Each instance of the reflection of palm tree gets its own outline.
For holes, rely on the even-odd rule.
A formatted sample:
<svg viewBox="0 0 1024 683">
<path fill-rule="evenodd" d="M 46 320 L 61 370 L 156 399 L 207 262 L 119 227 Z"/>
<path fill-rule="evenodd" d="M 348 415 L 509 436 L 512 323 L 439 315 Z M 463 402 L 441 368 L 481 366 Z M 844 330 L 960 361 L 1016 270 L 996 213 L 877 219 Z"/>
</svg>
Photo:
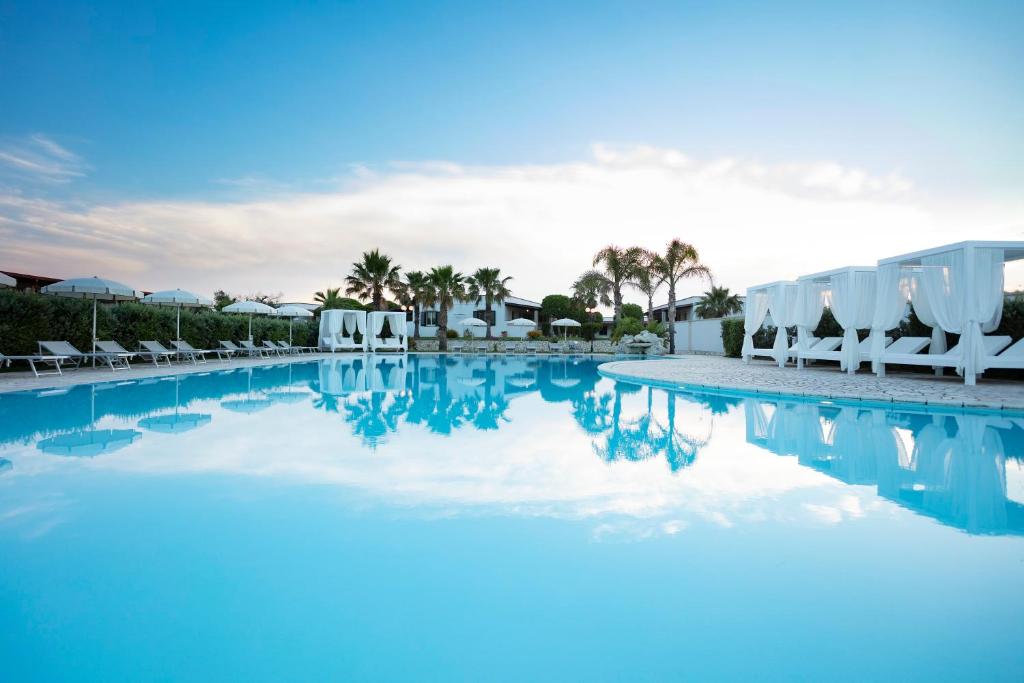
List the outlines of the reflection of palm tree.
<svg viewBox="0 0 1024 683">
<path fill-rule="evenodd" d="M 713 422 L 709 423 L 708 433 L 704 438 L 693 437 L 675 429 L 676 413 L 676 392 L 666 391 L 668 401 L 667 406 L 668 424 L 660 430 L 656 440 L 658 450 L 663 451 L 673 473 L 691 465 L 695 462 L 700 449 L 707 445 L 711 438 L 713 427 Z"/>
<path fill-rule="evenodd" d="M 607 393 L 598 394 L 591 391 L 583 394 L 573 401 L 572 413 L 578 424 L 586 431 L 591 434 L 601 433 L 610 428 L 610 404 L 612 400 L 612 395 Z"/>
<path fill-rule="evenodd" d="M 346 413 L 345 420 L 351 424 L 355 435 L 360 436 L 364 442 L 372 448 L 376 446 L 389 429 L 382 412 L 382 405 L 385 394 L 381 392 L 376 392 L 369 394 L 352 398 L 344 403 Z"/>
<path fill-rule="evenodd" d="M 323 410 L 329 412 L 335 413 L 339 412 L 339 404 L 338 397 L 333 395 L 320 393 L 314 396 L 312 403 L 314 408 Z"/>
</svg>

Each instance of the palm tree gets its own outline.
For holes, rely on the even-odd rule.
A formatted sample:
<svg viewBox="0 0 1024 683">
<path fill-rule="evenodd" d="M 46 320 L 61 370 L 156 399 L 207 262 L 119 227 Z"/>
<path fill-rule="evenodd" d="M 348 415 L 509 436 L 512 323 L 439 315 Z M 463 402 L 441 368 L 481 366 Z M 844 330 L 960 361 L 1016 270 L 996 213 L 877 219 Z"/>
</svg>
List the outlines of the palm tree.
<svg viewBox="0 0 1024 683">
<path fill-rule="evenodd" d="M 437 333 L 440 351 L 447 351 L 447 334 L 448 312 L 457 300 L 467 300 L 467 295 L 465 290 L 466 280 L 464 275 L 454 270 L 453 266 L 449 265 L 434 267 L 427 276 L 428 284 L 424 303 L 430 305 L 436 304 L 438 308 L 438 316 Z"/>
<path fill-rule="evenodd" d="M 612 305 L 611 293 L 613 284 L 604 274 L 596 270 L 590 270 L 579 276 L 572 286 L 574 299 L 589 311 L 597 308 L 599 304 L 607 306 Z"/>
<path fill-rule="evenodd" d="M 642 260 L 643 250 L 637 247 L 625 248 L 625 249 L 610 244 L 596 253 L 591 264 L 596 267 L 602 265 L 604 269 L 604 274 L 611 284 L 611 290 L 614 312 L 614 322 L 618 322 L 621 316 L 622 296 L 622 289 L 632 277 Z"/>
<path fill-rule="evenodd" d="M 695 307 L 695 312 L 702 318 L 720 318 L 742 311 L 742 303 L 739 294 L 730 294 L 729 288 L 712 286 L 709 291 L 705 292 L 702 298 Z"/>
<path fill-rule="evenodd" d="M 337 309 L 342 307 L 342 300 L 340 288 L 328 288 L 323 291 L 317 291 L 314 296 L 315 302 L 319 303 L 323 310 Z"/>
<path fill-rule="evenodd" d="M 668 298 L 667 321 L 670 354 L 674 354 L 675 350 L 674 338 L 676 287 L 681 280 L 691 277 L 705 277 L 711 279 L 710 270 L 700 262 L 698 253 L 695 247 L 678 239 L 673 239 L 668 244 L 664 253 L 656 255 L 653 264 L 653 270 L 659 281 L 668 284 Z"/>
<path fill-rule="evenodd" d="M 400 303 L 413 309 L 414 319 L 414 339 L 418 339 L 420 335 L 420 320 L 422 307 L 428 283 L 428 276 L 421 271 L 409 271 L 404 274 L 404 279 L 395 294 Z"/>
<path fill-rule="evenodd" d="M 641 249 L 639 261 L 627 283 L 645 295 L 647 299 L 647 316 L 648 322 L 653 321 L 653 299 L 661 282 L 653 271 L 653 267 L 656 256 L 653 252 Z"/>
<path fill-rule="evenodd" d="M 391 258 L 381 253 L 378 249 L 363 253 L 361 262 L 353 263 L 353 272 L 346 279 L 348 285 L 346 289 L 346 294 L 353 294 L 364 300 L 371 300 L 374 309 L 378 311 L 386 311 L 385 290 L 389 289 L 393 290 L 399 288 L 401 284 L 399 277 L 400 266 L 392 264 Z"/>
<path fill-rule="evenodd" d="M 466 280 L 467 288 L 467 295 L 469 299 L 478 302 L 483 299 L 484 303 L 486 330 L 486 338 L 491 338 L 491 313 L 493 303 L 502 303 L 506 297 L 511 296 L 511 291 L 507 286 L 507 282 L 513 278 L 509 276 L 502 278 L 499 268 L 490 268 L 484 267 L 477 270 Z"/>
</svg>

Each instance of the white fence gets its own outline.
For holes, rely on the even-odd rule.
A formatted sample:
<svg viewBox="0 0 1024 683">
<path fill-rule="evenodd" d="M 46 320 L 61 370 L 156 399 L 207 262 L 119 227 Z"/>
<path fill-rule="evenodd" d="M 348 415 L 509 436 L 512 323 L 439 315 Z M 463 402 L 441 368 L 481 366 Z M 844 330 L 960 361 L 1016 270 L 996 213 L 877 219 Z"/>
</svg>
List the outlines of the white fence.
<svg viewBox="0 0 1024 683">
<path fill-rule="evenodd" d="M 674 328 L 676 353 L 718 354 L 723 356 L 724 350 L 721 332 L 721 318 L 685 321 L 676 322 Z"/>
</svg>

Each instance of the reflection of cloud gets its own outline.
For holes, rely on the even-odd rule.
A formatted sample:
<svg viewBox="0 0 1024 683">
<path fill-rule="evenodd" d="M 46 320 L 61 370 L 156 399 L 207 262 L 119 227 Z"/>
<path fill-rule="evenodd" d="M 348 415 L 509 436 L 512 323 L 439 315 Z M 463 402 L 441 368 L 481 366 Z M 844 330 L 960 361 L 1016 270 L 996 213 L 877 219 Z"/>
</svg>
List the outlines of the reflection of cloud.
<svg viewBox="0 0 1024 683">
<path fill-rule="evenodd" d="M 735 159 L 694 160 L 674 150 L 644 147 L 615 148 L 598 145 L 587 160 L 546 165 L 464 166 L 444 162 L 391 165 L 373 172 L 359 170 L 332 186 L 308 185 L 303 190 L 255 176 L 230 181 L 231 199 L 126 201 L 102 203 L 73 203 L 35 199 L 14 193 L 0 194 L 0 238 L 23 269 L 68 274 L 97 270 L 150 290 L 187 284 L 193 291 L 283 289 L 287 298 L 304 299 L 342 277 L 337 265 L 353 262 L 361 250 L 378 246 L 407 268 L 422 268 L 444 262 L 466 269 L 491 261 L 495 234 L 503 239 L 502 270 L 515 276 L 516 292 L 529 298 L 566 289 L 598 247 L 623 240 L 623 225 L 629 225 L 629 241 L 657 248 L 682 225 L 721 283 L 738 290 L 754 281 L 768 281 L 834 265 L 813 250 L 793 251 L 790 244 L 817 238 L 823 225 L 835 236 L 856 235 L 842 242 L 843 262 L 875 262 L 880 242 L 893 254 L 961 238 L 959 218 L 910 192 L 910 182 L 896 174 L 874 175 L 830 161 L 770 165 Z M 1020 229 L 1020 207 L 973 207 L 971 224 L 987 227 L 987 237 L 1011 236 Z M 55 159 L 51 175 L 80 173 L 69 161 Z M 736 234 L 743 234 L 745 250 L 735 251 Z M 690 291 L 701 291 L 705 284 L 694 282 Z"/>
</svg>

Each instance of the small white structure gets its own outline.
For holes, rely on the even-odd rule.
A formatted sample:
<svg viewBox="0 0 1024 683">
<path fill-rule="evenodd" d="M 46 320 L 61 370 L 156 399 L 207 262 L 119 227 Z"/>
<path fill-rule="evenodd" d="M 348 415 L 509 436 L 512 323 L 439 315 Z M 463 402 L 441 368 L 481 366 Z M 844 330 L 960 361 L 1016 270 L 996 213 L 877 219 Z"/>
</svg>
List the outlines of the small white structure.
<svg viewBox="0 0 1024 683">
<path fill-rule="evenodd" d="M 491 335 L 497 337 L 505 335 L 518 338 L 525 337 L 529 328 L 521 325 L 510 325 L 512 321 L 518 319 L 533 320 L 535 326 L 539 324 L 541 306 L 540 303 L 514 296 L 508 296 L 501 303 L 493 302 L 491 312 Z M 480 301 L 456 301 L 448 313 L 448 329 L 455 329 L 462 319 L 473 317 L 487 321 L 487 314 Z M 424 337 L 435 337 L 437 333 L 437 326 L 439 311 L 436 306 L 425 306 L 420 313 L 420 334 Z"/>
<path fill-rule="evenodd" d="M 794 314 L 798 332 L 797 356 L 798 367 L 802 367 L 803 360 L 813 357 L 810 347 L 813 332 L 822 317 L 824 306 L 828 305 L 836 321 L 844 330 L 842 345 L 838 357 L 841 369 L 853 374 L 859 369 L 860 361 L 869 359 L 869 353 L 861 350 L 857 330 L 870 328 L 873 322 L 876 299 L 876 268 L 872 266 L 851 266 L 800 277 Z"/>
<path fill-rule="evenodd" d="M 954 368 L 963 375 L 967 385 L 975 384 L 977 376 L 990 367 L 1024 367 L 1024 362 L 995 362 L 1005 354 L 996 355 L 1001 346 L 988 344 L 984 334 L 995 330 L 1000 323 L 1004 298 L 1004 262 L 1024 259 L 1024 241 L 966 241 L 880 260 L 878 266 L 877 297 L 872 329 L 876 339 L 886 330 L 898 325 L 897 311 L 905 309 L 908 297 L 919 319 L 934 330 L 929 352 L 918 359 L 900 357 L 898 362 Z M 879 343 L 872 347 L 872 360 L 879 375 L 885 374 L 886 353 Z M 946 352 L 944 332 L 962 335 L 954 350 Z"/>
<path fill-rule="evenodd" d="M 786 328 L 795 324 L 795 318 L 798 283 L 790 281 L 777 281 L 748 288 L 747 292 L 744 322 L 744 339 L 741 354 L 743 361 L 748 363 L 753 356 L 762 356 L 774 359 L 780 367 L 784 367 L 790 352 Z M 753 336 L 761 327 L 765 320 L 769 315 L 777 330 L 773 346 L 769 349 L 754 347 Z"/>
<path fill-rule="evenodd" d="M 408 351 L 408 336 L 406 316 L 406 312 L 387 312 L 375 311 L 368 315 L 366 324 L 369 332 L 364 337 L 368 339 L 368 347 L 371 352 L 390 350 L 395 351 Z M 382 334 L 386 322 L 391 336 L 383 339 Z"/>
<path fill-rule="evenodd" d="M 358 350 L 365 353 L 368 347 L 367 336 L 367 313 L 361 310 L 331 309 L 321 312 L 319 331 L 318 336 L 320 348 L 335 352 L 340 350 L 345 351 L 353 351 Z M 355 336 L 357 332 L 361 335 L 361 339 L 357 344 Z"/>
</svg>

